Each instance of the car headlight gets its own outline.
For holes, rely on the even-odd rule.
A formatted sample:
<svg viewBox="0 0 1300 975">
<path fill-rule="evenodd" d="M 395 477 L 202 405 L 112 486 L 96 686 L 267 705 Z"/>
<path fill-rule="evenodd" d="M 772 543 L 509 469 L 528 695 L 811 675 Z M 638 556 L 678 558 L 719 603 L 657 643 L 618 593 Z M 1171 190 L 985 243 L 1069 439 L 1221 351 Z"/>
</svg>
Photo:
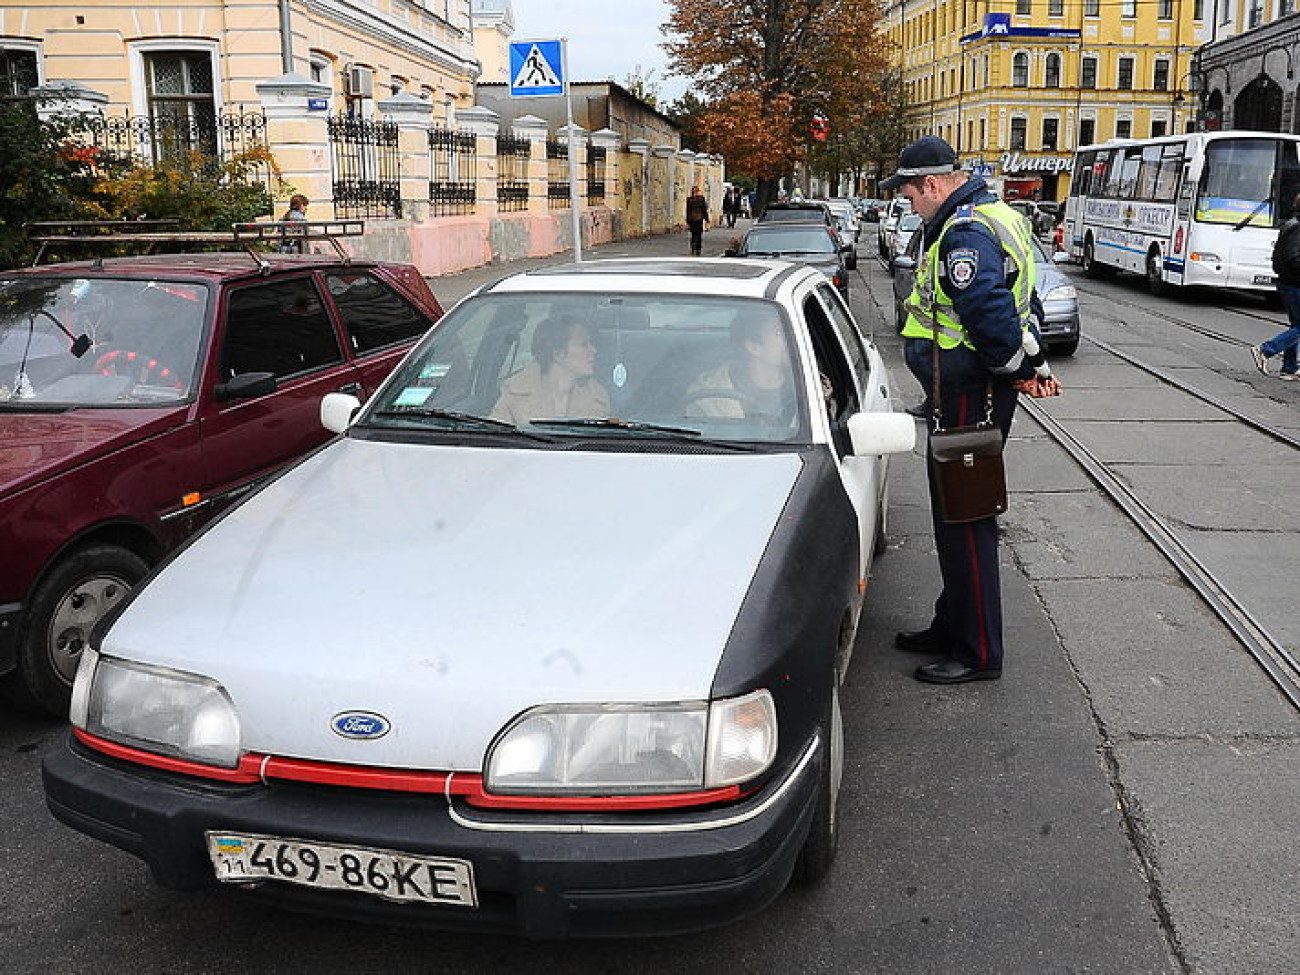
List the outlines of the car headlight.
<svg viewBox="0 0 1300 975">
<path fill-rule="evenodd" d="M 1061 300 L 1072 300 L 1077 299 L 1077 290 L 1075 286 L 1071 285 L 1061 285 L 1051 289 L 1041 296 L 1043 302 Z"/>
<path fill-rule="evenodd" d="M 537 794 L 597 796 L 668 793 L 717 788 L 747 781 L 767 770 L 776 755 L 777 735 L 775 705 L 765 689 L 724 701 L 658 705 L 559 705 L 534 708 L 513 721 L 490 747 L 485 767 L 486 791 L 498 794 Z"/>
<path fill-rule="evenodd" d="M 163 668 L 106 657 L 87 649 L 78 668 L 70 714 L 72 723 L 91 734 L 129 746 L 205 764 L 233 768 L 238 764 L 241 748 L 239 722 L 232 702 L 222 686 L 208 678 Z"/>
</svg>

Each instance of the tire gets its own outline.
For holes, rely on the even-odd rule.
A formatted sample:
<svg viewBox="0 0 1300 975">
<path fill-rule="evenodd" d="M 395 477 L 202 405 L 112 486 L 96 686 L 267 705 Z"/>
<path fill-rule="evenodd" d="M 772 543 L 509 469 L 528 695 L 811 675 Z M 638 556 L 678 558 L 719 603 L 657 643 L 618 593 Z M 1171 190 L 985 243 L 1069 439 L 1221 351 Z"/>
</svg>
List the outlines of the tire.
<svg viewBox="0 0 1300 975">
<path fill-rule="evenodd" d="M 838 689 L 832 680 L 831 699 L 827 715 L 822 727 L 826 747 L 822 748 L 817 799 L 808 835 L 799 853 L 792 876 L 792 883 L 801 886 L 809 886 L 818 882 L 828 873 L 836 855 L 839 837 L 838 818 L 838 796 L 843 768 L 843 731 L 839 702 Z"/>
<path fill-rule="evenodd" d="M 1082 264 L 1084 273 L 1091 278 L 1099 278 L 1103 276 L 1100 267 L 1097 263 L 1095 257 L 1093 238 L 1089 237 L 1085 242 L 1082 258 Z"/>
<path fill-rule="evenodd" d="M 83 647 L 94 625 L 134 587 L 149 571 L 146 562 L 131 551 L 111 545 L 96 545 L 71 554 L 55 565 L 33 591 L 18 639 L 18 666 L 1 684 L 5 697 L 19 709 L 67 718 L 72 682 Z"/>
</svg>

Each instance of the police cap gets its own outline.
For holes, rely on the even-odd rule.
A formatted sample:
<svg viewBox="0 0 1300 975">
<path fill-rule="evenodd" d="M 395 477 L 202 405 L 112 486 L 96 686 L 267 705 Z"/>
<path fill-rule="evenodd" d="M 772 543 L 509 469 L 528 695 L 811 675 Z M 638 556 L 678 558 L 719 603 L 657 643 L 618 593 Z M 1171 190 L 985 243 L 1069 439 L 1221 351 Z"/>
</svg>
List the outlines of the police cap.
<svg viewBox="0 0 1300 975">
<path fill-rule="evenodd" d="M 880 182 L 880 190 L 892 192 L 908 180 L 919 176 L 938 175 L 955 171 L 959 168 L 957 154 L 945 140 L 937 136 L 927 134 L 904 148 L 900 154 L 895 174 Z"/>
</svg>

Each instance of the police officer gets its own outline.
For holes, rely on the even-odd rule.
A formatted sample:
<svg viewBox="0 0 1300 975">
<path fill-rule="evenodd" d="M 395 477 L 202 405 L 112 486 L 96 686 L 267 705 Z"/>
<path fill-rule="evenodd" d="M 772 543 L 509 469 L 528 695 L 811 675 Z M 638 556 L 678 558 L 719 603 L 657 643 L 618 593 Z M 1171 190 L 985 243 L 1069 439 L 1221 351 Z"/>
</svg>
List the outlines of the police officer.
<svg viewBox="0 0 1300 975">
<path fill-rule="evenodd" d="M 1058 395 L 1061 387 L 1044 364 L 1032 335 L 1034 264 L 1032 233 L 1023 216 L 995 197 L 983 180 L 960 171 L 955 150 L 940 137 L 926 136 L 903 149 L 895 175 L 881 182 L 881 189 L 901 191 L 924 221 L 923 257 L 917 266 L 914 289 L 904 305 L 908 316 L 902 334 L 907 365 L 929 396 L 932 386 L 935 343 L 940 363 L 940 426 L 951 428 L 985 420 L 987 392 L 992 391 L 991 421 L 1008 437 L 1019 391 L 1035 397 Z M 935 604 L 933 620 L 925 630 L 898 633 L 895 644 L 902 650 L 938 654 L 940 659 L 917 667 L 915 676 L 924 682 L 946 684 L 1000 678 L 1003 654 L 997 523 L 995 516 L 964 524 L 944 524 L 939 512 L 932 460 L 929 469 L 932 514 L 943 589 Z"/>
</svg>

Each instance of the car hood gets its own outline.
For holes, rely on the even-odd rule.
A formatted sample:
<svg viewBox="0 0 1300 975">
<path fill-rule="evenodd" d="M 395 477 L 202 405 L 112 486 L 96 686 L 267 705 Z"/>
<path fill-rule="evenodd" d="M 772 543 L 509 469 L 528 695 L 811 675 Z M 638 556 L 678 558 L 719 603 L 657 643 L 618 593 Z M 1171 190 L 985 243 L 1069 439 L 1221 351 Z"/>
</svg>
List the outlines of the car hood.
<svg viewBox="0 0 1300 975">
<path fill-rule="evenodd" d="M 720 455 L 498 449 L 381 443 L 346 438 L 304 462 L 217 524 L 141 590 L 103 639 L 102 652 L 209 676 L 223 684 L 240 714 L 244 749 L 256 752 L 387 767 L 478 770 L 493 736 L 516 714 L 547 702 L 659 702 L 706 699 L 742 600 L 803 463 L 796 453 Z M 391 722 L 392 732 L 375 740 L 347 740 L 331 731 L 331 718 L 347 711 L 375 712 Z"/>
<path fill-rule="evenodd" d="M 177 425 L 187 409 L 183 405 L 164 408 L 135 408 L 125 409 L 85 408 L 54 412 L 17 412 L 0 410 L 0 489 L 0 496 L 28 487 L 71 467 L 79 465 L 111 452 L 126 444 L 148 438 Z"/>
</svg>

